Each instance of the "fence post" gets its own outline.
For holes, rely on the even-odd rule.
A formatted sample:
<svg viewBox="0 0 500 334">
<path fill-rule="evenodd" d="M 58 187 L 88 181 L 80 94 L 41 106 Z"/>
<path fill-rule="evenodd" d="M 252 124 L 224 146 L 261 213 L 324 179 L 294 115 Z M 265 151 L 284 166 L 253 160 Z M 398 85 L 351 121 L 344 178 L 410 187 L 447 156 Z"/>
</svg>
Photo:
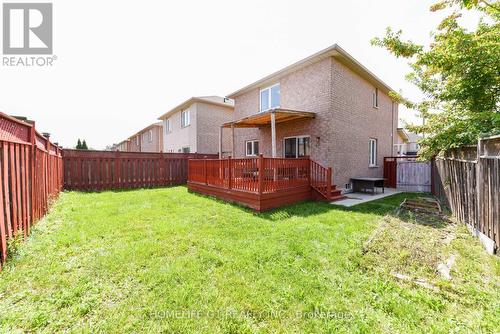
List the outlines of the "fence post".
<svg viewBox="0 0 500 334">
<path fill-rule="evenodd" d="M 35 172 L 36 166 L 36 140 L 35 123 L 33 122 L 30 132 L 31 154 L 31 159 L 30 166 L 31 170 L 30 195 L 30 224 L 33 224 L 35 217 L 35 190 L 36 182 L 35 178 L 36 176 Z"/>
<path fill-rule="evenodd" d="M 205 185 L 207 185 L 208 184 L 207 179 L 207 165 L 206 167 L 207 160 L 205 159 L 203 159 L 203 165 L 204 181 Z"/>
<path fill-rule="evenodd" d="M 481 187 L 483 178 L 482 175 L 481 161 L 482 149 L 483 149 L 482 144 L 482 139 L 479 137 L 477 147 L 477 161 L 475 170 L 476 182 L 476 197 L 477 195 L 476 201 L 477 205 L 476 206 L 476 216 L 477 218 L 474 227 L 479 231 L 481 230 L 482 222 L 482 194 Z"/>
<path fill-rule="evenodd" d="M 327 195 L 330 196 L 331 196 L 332 186 L 332 167 L 328 167 L 327 176 Z"/>
<path fill-rule="evenodd" d="M 259 155 L 258 162 L 258 192 L 260 196 L 263 193 L 264 177 L 265 170 L 263 154 L 262 153 Z"/>
<path fill-rule="evenodd" d="M 228 189 L 232 189 L 232 159 L 230 155 L 228 158 Z"/>
<path fill-rule="evenodd" d="M 115 156 L 115 180 L 116 188 L 121 188 L 121 184 L 120 180 L 121 176 L 121 166 L 120 151 L 116 151 Z"/>
</svg>

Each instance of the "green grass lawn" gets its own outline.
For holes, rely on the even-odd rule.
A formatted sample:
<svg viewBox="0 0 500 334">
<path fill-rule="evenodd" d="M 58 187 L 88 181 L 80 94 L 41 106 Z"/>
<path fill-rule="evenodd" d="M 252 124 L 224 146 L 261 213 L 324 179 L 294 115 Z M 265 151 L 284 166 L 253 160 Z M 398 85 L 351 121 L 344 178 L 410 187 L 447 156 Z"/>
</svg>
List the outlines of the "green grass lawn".
<svg viewBox="0 0 500 334">
<path fill-rule="evenodd" d="M 18 247 L 0 275 L 0 332 L 87 332 L 264 333 L 381 332 L 400 333 L 423 332 L 493 332 L 500 327 L 499 281 L 500 265 L 497 257 L 485 254 L 477 240 L 469 236 L 464 227 L 451 224 L 424 224 L 411 214 L 397 219 L 393 213 L 403 198 L 416 195 L 402 194 L 348 209 L 317 202 L 302 203 L 262 214 L 206 197 L 188 193 L 184 186 L 163 189 L 94 193 L 63 192 L 48 216 L 35 227 L 29 239 Z M 435 273 L 435 265 L 451 254 L 458 256 L 449 282 Z M 428 288 L 394 277 L 394 272 L 425 279 L 434 288 Z"/>
</svg>

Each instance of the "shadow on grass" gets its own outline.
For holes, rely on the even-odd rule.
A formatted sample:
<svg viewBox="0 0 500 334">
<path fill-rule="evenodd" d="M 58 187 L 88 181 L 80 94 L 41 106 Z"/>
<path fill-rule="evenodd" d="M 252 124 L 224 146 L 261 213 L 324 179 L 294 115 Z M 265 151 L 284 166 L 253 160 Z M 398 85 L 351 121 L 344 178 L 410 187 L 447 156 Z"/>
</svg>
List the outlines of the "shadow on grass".
<svg viewBox="0 0 500 334">
<path fill-rule="evenodd" d="M 119 189 L 83 189 L 75 190 L 71 189 L 67 190 L 62 190 L 66 193 L 74 193 L 89 194 L 112 193 L 117 193 L 117 194 L 133 192 L 141 190 L 156 190 L 174 188 L 180 187 L 187 188 L 187 186 L 183 184 L 182 184 L 177 185 L 162 186 L 142 187 L 135 188 Z"/>
<path fill-rule="evenodd" d="M 349 212 L 376 215 L 382 217 L 387 215 L 408 223 L 423 225 L 440 229 L 446 227 L 449 222 L 441 217 L 432 213 L 422 212 L 415 212 L 400 208 L 400 204 L 406 199 L 410 199 L 422 197 L 429 197 L 429 194 L 421 193 L 399 193 L 384 198 L 348 207 L 322 202 L 308 201 L 286 206 L 258 214 L 261 218 L 274 221 L 295 216 L 300 217 L 309 217 L 334 211 L 341 212 Z"/>
<path fill-rule="evenodd" d="M 395 214 L 395 211 L 405 198 L 414 198 L 423 195 L 415 193 L 400 193 L 370 202 L 360 204 L 350 207 L 346 207 L 325 202 L 315 201 L 310 200 L 289 205 L 259 213 L 237 202 L 230 202 L 208 195 L 201 194 L 196 192 L 190 192 L 192 195 L 212 200 L 222 204 L 230 206 L 246 213 L 254 215 L 267 220 L 276 221 L 293 217 L 310 217 L 334 211 L 352 212 L 377 215 L 382 216 L 389 214 Z"/>
</svg>

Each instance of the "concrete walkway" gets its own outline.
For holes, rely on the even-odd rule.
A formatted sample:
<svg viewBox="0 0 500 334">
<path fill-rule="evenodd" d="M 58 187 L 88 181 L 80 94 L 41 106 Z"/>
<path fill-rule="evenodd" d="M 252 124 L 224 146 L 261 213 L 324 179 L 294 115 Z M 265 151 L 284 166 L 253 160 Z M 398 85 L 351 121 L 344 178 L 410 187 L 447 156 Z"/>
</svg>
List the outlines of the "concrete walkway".
<svg viewBox="0 0 500 334">
<path fill-rule="evenodd" d="M 380 199 L 389 196 L 399 193 L 401 193 L 401 191 L 391 188 L 385 188 L 385 192 L 383 194 L 379 188 L 378 192 L 374 195 L 363 193 L 352 193 L 344 194 L 347 198 L 336 202 L 332 202 L 332 204 L 337 205 L 341 205 L 346 207 L 350 207 L 355 205 L 372 201 Z"/>
</svg>

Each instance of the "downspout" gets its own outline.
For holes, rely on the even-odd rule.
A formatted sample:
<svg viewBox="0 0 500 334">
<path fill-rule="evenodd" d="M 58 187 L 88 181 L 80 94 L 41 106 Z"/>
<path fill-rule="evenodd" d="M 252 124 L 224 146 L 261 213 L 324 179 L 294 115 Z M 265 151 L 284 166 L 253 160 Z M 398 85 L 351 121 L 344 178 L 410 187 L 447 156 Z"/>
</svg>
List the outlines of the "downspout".
<svg viewBox="0 0 500 334">
<path fill-rule="evenodd" d="M 394 101 L 391 101 L 391 157 L 394 156 Z"/>
</svg>

